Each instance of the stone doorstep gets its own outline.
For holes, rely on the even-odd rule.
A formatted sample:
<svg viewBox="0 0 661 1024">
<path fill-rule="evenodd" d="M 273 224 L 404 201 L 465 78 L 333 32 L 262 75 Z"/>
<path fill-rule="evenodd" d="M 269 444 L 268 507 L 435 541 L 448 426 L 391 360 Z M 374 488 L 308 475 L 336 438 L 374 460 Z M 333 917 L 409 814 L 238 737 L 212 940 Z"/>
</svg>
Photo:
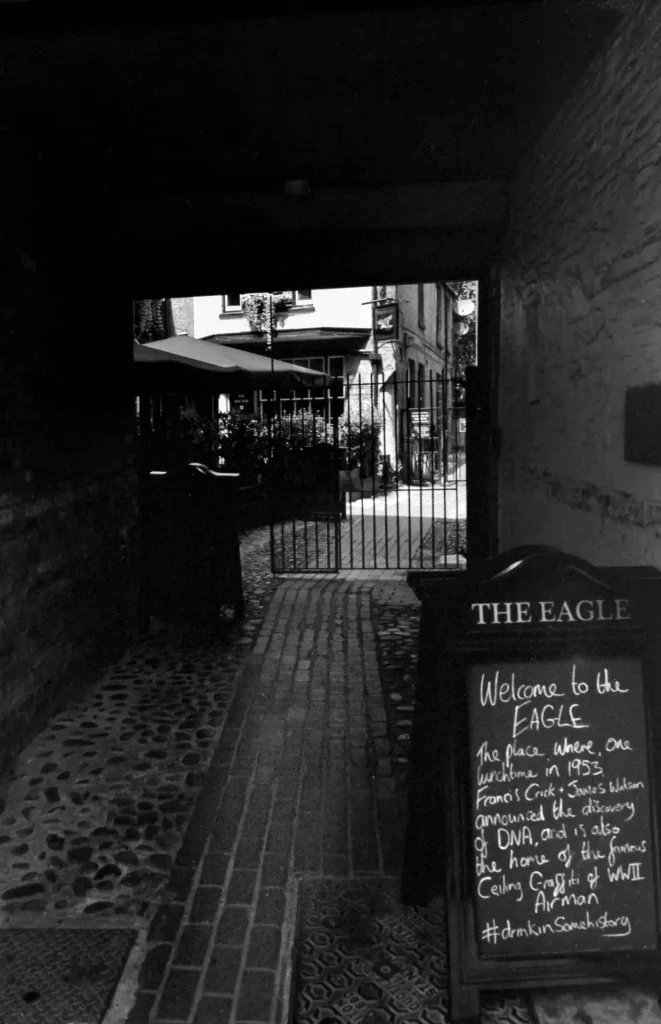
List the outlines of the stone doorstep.
<svg viewBox="0 0 661 1024">
<path fill-rule="evenodd" d="M 569 991 L 531 992 L 530 999 L 536 1024 L 661 1024 L 661 1012 L 657 996 L 648 991 L 636 989 L 615 989 L 609 992 L 577 987 Z"/>
</svg>

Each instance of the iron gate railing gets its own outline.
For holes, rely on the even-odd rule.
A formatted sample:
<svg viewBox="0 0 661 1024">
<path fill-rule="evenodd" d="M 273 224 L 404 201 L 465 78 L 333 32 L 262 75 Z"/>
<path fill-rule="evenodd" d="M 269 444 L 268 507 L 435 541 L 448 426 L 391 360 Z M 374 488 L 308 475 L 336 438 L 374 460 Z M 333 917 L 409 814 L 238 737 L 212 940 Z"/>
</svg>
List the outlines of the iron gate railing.
<svg viewBox="0 0 661 1024">
<path fill-rule="evenodd" d="M 266 492 L 270 510 L 272 566 L 275 573 L 336 572 L 340 569 L 437 568 L 457 569 L 465 565 L 466 535 L 466 418 L 465 391 L 462 380 L 431 372 L 425 375 L 403 376 L 386 381 L 378 374 L 367 380 L 335 380 L 330 386 L 303 391 L 275 392 L 261 399 L 270 437 Z"/>
</svg>

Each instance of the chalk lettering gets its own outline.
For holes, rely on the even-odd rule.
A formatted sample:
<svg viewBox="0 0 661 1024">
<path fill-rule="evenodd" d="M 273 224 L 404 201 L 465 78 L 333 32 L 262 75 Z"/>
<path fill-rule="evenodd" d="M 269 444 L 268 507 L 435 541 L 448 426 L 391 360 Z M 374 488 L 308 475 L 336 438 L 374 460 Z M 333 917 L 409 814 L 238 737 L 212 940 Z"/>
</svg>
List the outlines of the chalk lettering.
<svg viewBox="0 0 661 1024">
<path fill-rule="evenodd" d="M 532 658 L 470 666 L 469 706 L 471 797 L 475 823 L 468 848 L 474 864 L 476 923 L 483 944 L 502 947 L 508 956 L 559 955 L 608 950 L 625 940 L 625 949 L 652 948 L 656 939 L 649 785 L 644 747 L 646 725 L 640 662 L 625 656 L 583 656 L 578 652 L 588 631 L 608 633 L 608 644 L 618 621 L 629 617 L 627 602 L 610 598 L 523 601 L 517 593 L 517 600 L 490 601 L 472 609 L 489 628 L 511 631 L 518 622 L 543 621 L 568 636 L 575 630 L 577 654 L 536 661 L 537 646 L 531 647 Z"/>
<path fill-rule="evenodd" d="M 533 908 L 535 913 L 546 913 L 550 912 L 558 906 L 562 907 L 573 906 L 583 906 L 591 904 L 599 905 L 599 899 L 596 893 L 592 892 L 587 894 L 575 893 L 570 893 L 560 896 L 553 896 L 549 897 L 544 891 L 539 891 L 536 896 Z"/>
<path fill-rule="evenodd" d="M 488 899 L 497 896 L 502 896 L 512 892 L 517 892 L 516 901 L 520 902 L 524 899 L 522 882 L 519 880 L 512 882 L 507 880 L 505 876 L 496 883 L 490 885 L 492 878 L 487 876 L 479 880 L 478 889 L 478 896 L 482 899 Z"/>
<path fill-rule="evenodd" d="M 480 699 L 483 707 L 487 705 L 495 706 L 499 703 L 520 702 L 527 702 L 542 697 L 548 700 L 564 697 L 564 693 L 557 690 L 557 684 L 523 684 L 517 685 L 515 679 L 515 673 L 511 673 L 510 682 L 500 682 L 500 671 L 496 671 L 493 679 L 488 679 L 482 674 L 480 685 Z"/>
<path fill-rule="evenodd" d="M 526 855 L 516 854 L 510 848 L 509 859 L 509 870 L 529 868 L 534 865 L 543 866 L 549 863 L 548 857 L 544 854 L 530 854 Z"/>
<path fill-rule="evenodd" d="M 621 865 L 613 869 L 607 867 L 607 874 L 610 882 L 631 881 L 645 881 L 644 877 L 642 873 L 640 862 L 631 862 L 625 867 Z"/>
<path fill-rule="evenodd" d="M 617 680 L 610 681 L 608 669 L 606 667 L 603 674 L 604 677 L 602 682 L 602 672 L 597 673 L 596 687 L 599 694 L 616 693 L 629 693 L 628 689 L 622 688 Z"/>
<path fill-rule="evenodd" d="M 542 729 L 564 728 L 571 729 L 585 729 L 590 727 L 588 723 L 583 722 L 578 713 L 579 705 L 575 703 L 570 705 L 567 711 L 564 704 L 557 705 L 545 704 L 541 708 L 534 707 L 527 718 L 523 713 L 523 709 L 529 705 L 531 701 L 526 701 L 516 706 L 513 717 L 512 732 L 513 739 L 528 731 L 538 731 Z"/>
<path fill-rule="evenodd" d="M 606 742 L 605 748 L 608 753 L 620 750 L 621 751 L 631 751 L 634 749 L 628 740 L 609 737 Z"/>
<path fill-rule="evenodd" d="M 589 740 L 585 742 L 570 739 L 565 735 L 561 742 L 554 743 L 553 751 L 553 755 L 562 757 L 566 756 L 586 753 L 590 754 L 594 753 L 593 746 L 594 740 Z"/>
<path fill-rule="evenodd" d="M 581 813 L 585 816 L 589 816 L 593 814 L 627 814 L 625 821 L 630 821 L 635 815 L 635 801 L 628 801 L 621 803 L 609 804 L 603 803 L 591 797 L 586 804 L 581 809 Z"/>
<path fill-rule="evenodd" d="M 507 849 L 511 846 L 533 845 L 534 841 L 531 829 L 527 826 L 523 826 L 520 830 L 510 830 L 500 827 L 497 831 L 497 841 L 499 849 L 503 850 Z"/>
<path fill-rule="evenodd" d="M 609 842 L 608 863 L 610 867 L 614 867 L 618 856 L 625 856 L 635 854 L 645 854 L 647 851 L 647 843 L 645 839 L 640 843 L 636 844 L 630 843 L 625 843 L 620 845 L 615 843 L 612 837 Z"/>
</svg>

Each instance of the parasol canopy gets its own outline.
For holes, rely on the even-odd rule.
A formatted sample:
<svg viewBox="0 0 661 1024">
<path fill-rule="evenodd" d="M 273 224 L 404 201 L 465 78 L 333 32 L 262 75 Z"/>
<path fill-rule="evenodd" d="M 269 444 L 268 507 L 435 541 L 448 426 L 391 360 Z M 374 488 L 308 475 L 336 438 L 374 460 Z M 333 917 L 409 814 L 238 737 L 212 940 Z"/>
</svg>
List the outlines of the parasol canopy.
<svg viewBox="0 0 661 1024">
<path fill-rule="evenodd" d="M 267 386 L 280 387 L 303 385 L 310 387 L 322 385 L 331 379 L 326 374 L 280 360 L 223 345 L 203 339 L 197 339 L 186 334 L 144 344 L 134 343 L 133 359 L 135 364 L 179 364 L 189 370 L 195 370 L 206 374 L 227 377 L 226 383 L 235 382 L 239 386 L 248 384 L 254 388 Z"/>
</svg>

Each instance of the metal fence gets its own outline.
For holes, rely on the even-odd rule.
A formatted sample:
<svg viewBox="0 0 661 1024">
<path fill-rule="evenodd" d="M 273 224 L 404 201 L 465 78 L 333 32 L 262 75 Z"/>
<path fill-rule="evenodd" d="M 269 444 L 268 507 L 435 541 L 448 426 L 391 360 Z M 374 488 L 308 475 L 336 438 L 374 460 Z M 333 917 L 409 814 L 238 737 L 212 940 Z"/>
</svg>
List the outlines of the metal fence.
<svg viewBox="0 0 661 1024">
<path fill-rule="evenodd" d="M 337 379 L 327 387 L 262 395 L 260 401 L 270 437 L 266 495 L 270 510 L 272 567 L 276 573 L 336 572 L 341 569 L 438 568 L 456 569 L 465 565 L 466 533 L 466 408 L 463 381 L 432 371 L 424 375 L 348 380 Z"/>
</svg>

